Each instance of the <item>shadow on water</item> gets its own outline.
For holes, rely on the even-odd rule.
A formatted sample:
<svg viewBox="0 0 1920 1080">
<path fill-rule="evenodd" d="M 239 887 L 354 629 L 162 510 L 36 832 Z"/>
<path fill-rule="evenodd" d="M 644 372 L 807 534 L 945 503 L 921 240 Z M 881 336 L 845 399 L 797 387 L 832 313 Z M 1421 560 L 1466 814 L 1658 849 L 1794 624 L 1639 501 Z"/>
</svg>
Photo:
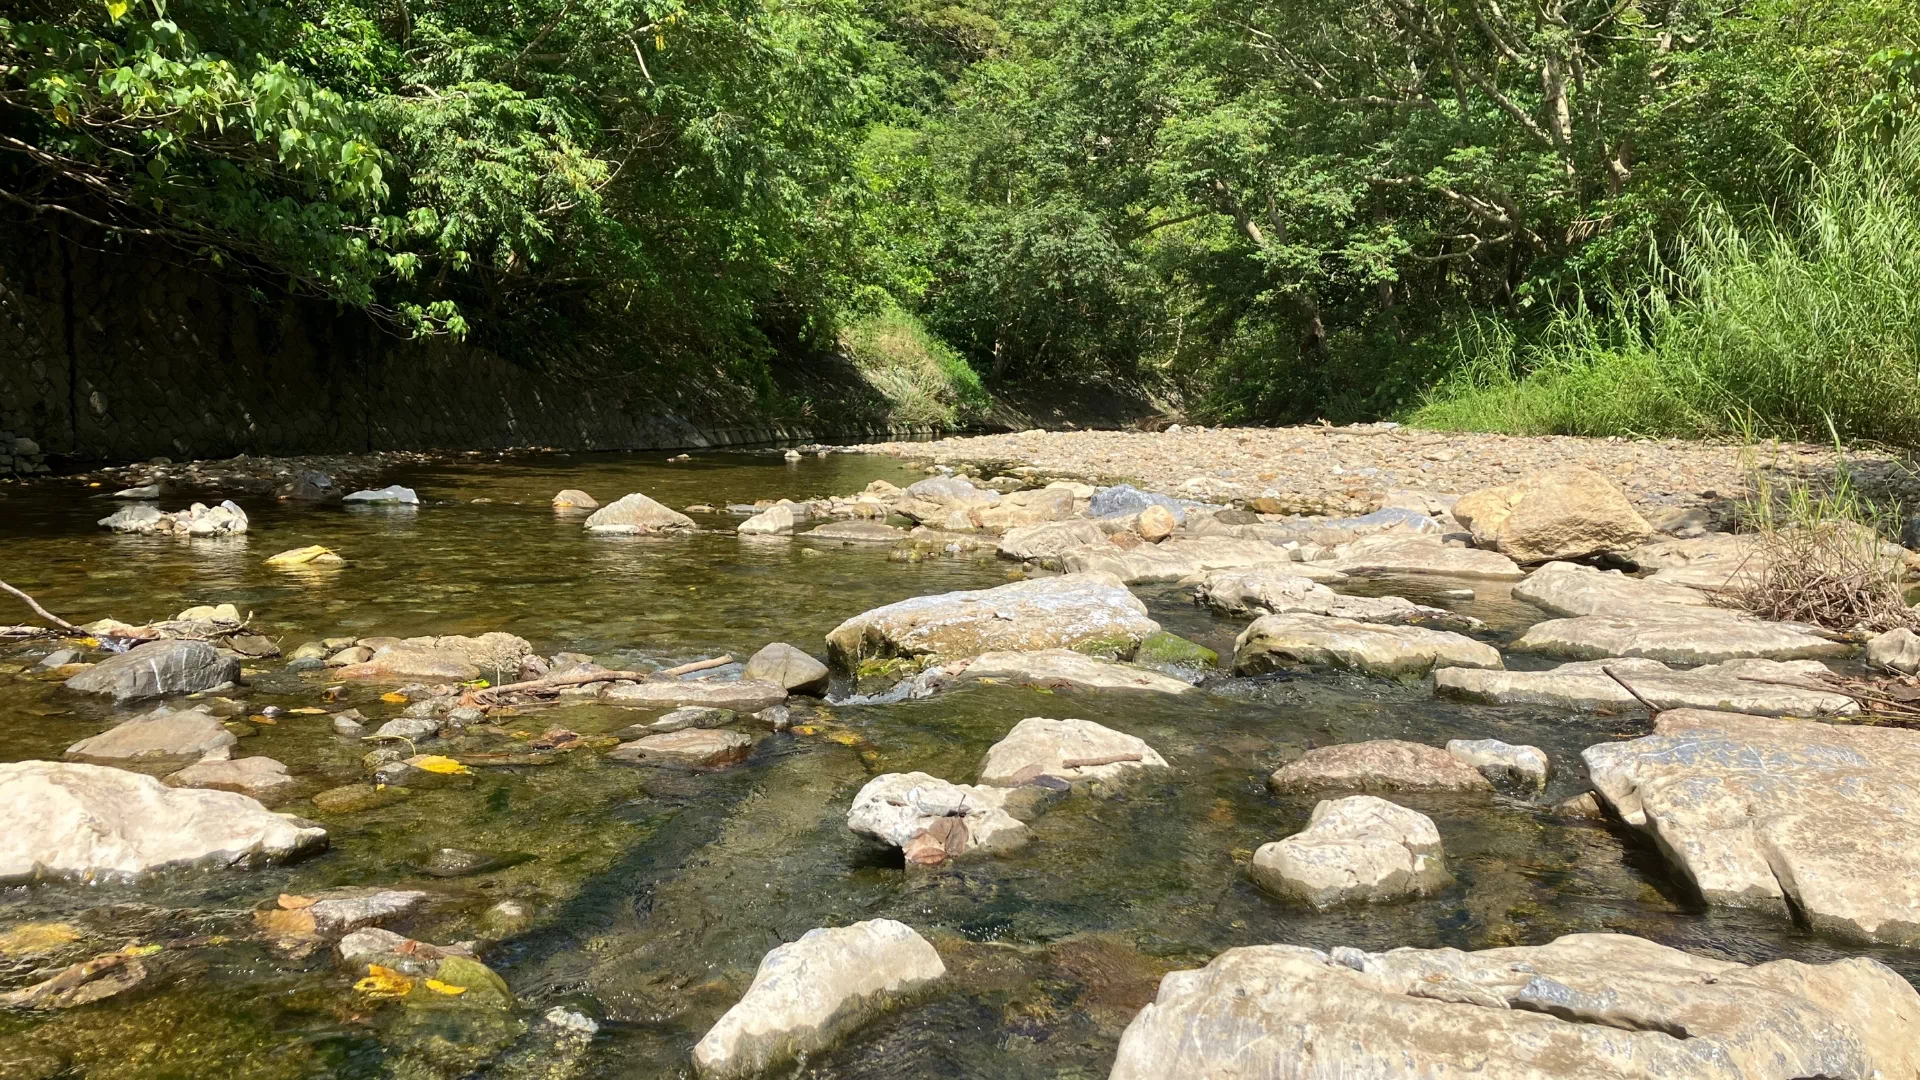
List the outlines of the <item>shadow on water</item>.
<svg viewBox="0 0 1920 1080">
<path fill-rule="evenodd" d="M 1738 961 L 1870 954 L 1920 978 L 1920 958 L 1814 936 L 1766 913 L 1706 912 L 1642 840 L 1609 827 L 1558 820 L 1543 808 L 1582 789 L 1581 748 L 1645 732 L 1646 720 L 1437 701 L 1425 684 L 1317 674 L 1309 677 L 1211 678 L 1204 693 L 1174 699 L 978 686 L 926 700 L 815 705 L 801 733 L 763 734 L 748 762 L 717 774 L 641 769 L 577 751 L 540 764 L 484 768 L 381 805 L 329 815 L 311 807 L 313 792 L 363 780 L 362 743 L 333 735 L 325 718 L 286 716 L 243 739 L 236 752 L 284 760 L 304 785 L 287 805 L 329 827 L 333 849 L 314 860 L 253 873 L 181 873 L 134 886 L 49 885 L 0 891 L 0 934 L 26 923 L 64 922 L 82 938 L 64 955 L 0 964 L 5 987 L 25 981 L 34 965 L 71 961 L 133 941 L 220 940 L 161 954 L 149 983 L 124 996 L 55 1015 L 0 1014 L 0 1075 L 27 1077 L 685 1076 L 691 1044 L 743 992 L 764 952 L 817 926 L 888 916 L 920 928 L 938 947 L 953 976 L 934 992 L 803 1066 L 799 1075 L 837 1078 L 1104 1077 L 1122 1029 L 1166 973 L 1242 944 L 1483 947 L 1538 943 L 1571 931 L 1615 930 Z M 4 575 L 64 614 L 145 621 L 202 601 L 234 601 L 285 648 L 321 636 L 512 631 L 544 653 L 580 650 L 612 664 L 746 652 L 777 639 L 820 653 L 823 634 L 848 615 L 910 595 L 1002 583 L 1012 567 L 989 559 L 891 563 L 884 552 L 786 538 L 748 542 L 722 531 L 675 539 L 594 539 L 547 507 L 554 490 L 578 486 L 605 500 L 640 489 L 673 506 L 855 492 L 874 479 L 913 480 L 897 462 L 838 455 L 790 465 L 771 455 L 704 455 L 679 466 L 627 455 L 578 455 L 417 468 L 387 478 L 419 489 L 420 510 L 355 512 L 242 498 L 255 530 L 236 542 L 117 539 L 94 527 L 112 506 L 69 485 L 16 489 L 0 506 Z M 1541 800 L 1407 795 L 1441 829 L 1456 884 L 1416 903 L 1314 914 L 1267 897 L 1245 878 L 1252 850 L 1302 828 L 1316 799 L 1270 794 L 1265 774 L 1312 746 L 1377 737 L 1435 742 L 1488 736 L 1543 747 L 1557 775 Z M 1033 843 L 1007 857 L 913 872 L 844 828 L 852 794 L 875 773 L 918 770 L 968 782 L 988 747 L 1021 717 L 1082 716 L 1146 738 L 1175 768 L 1108 797 L 1071 796 L 1033 824 Z M 484 954 L 520 998 L 514 1013 L 477 1019 L 366 1001 L 323 954 L 296 959 L 251 937 L 251 912 L 278 896 L 355 883 L 424 888 L 437 897 L 431 911 L 395 928 L 434 942 L 497 937 Z M 33 655 L 0 656 L 0 760 L 49 757 L 135 711 L 80 699 L 25 671 Z M 1241 622 L 1212 617 L 1171 586 L 1139 590 L 1165 626 L 1229 656 Z M 1494 585 L 1468 601 L 1441 596 L 1429 582 L 1366 582 L 1481 617 L 1499 642 L 1533 616 Z M 645 717 L 593 704 L 500 718 L 503 728 L 609 733 Z M 312 705 L 326 682 L 288 675 L 265 662 L 234 709 Z M 537 1018 L 556 1004 L 594 1015 L 604 1027 L 583 1054 L 551 1051 Z M 339 572 L 289 575 L 262 566 L 267 554 L 313 542 L 349 558 Z M 425 853 L 442 846 L 507 856 L 489 872 L 444 880 L 424 873 Z M 371 688 L 349 687 L 342 702 L 379 721 L 400 711 Z M 487 913 L 506 900 L 532 910 L 532 925 L 494 932 Z M 727 530 L 736 518 L 700 514 L 700 524 Z"/>
</svg>

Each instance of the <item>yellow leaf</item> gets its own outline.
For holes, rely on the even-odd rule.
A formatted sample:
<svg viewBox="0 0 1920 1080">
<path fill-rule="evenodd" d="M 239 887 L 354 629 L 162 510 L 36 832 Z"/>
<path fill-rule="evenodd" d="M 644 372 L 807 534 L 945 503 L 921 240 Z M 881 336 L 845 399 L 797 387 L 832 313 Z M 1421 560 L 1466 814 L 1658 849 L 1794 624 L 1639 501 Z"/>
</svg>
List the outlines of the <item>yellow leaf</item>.
<svg viewBox="0 0 1920 1080">
<path fill-rule="evenodd" d="M 272 726 L 277 726 L 277 721 L 262 714 L 255 714 L 248 718 L 249 722 L 257 724 Z"/>
<path fill-rule="evenodd" d="M 104 6 L 111 20 L 116 23 L 125 16 L 129 8 L 129 3 L 124 0 L 105 0 Z"/>
<path fill-rule="evenodd" d="M 93 637 L 78 639 L 77 644 L 89 648 L 96 648 L 100 646 L 100 639 Z"/>
<path fill-rule="evenodd" d="M 818 729 L 811 726 L 803 725 L 797 725 L 790 729 L 793 734 L 807 736 L 815 735 L 819 733 Z"/>
<path fill-rule="evenodd" d="M 313 906 L 317 902 L 314 898 L 301 895 L 281 893 L 278 898 L 277 903 L 281 909 L 290 910 L 298 910 Z"/>
<path fill-rule="evenodd" d="M 410 977 L 386 967 L 371 963 L 368 968 L 368 975 L 354 984 L 355 990 L 373 997 L 397 997 L 404 996 L 412 990 L 414 983 Z"/>
<path fill-rule="evenodd" d="M 266 560 L 266 565 L 277 567 L 329 566 L 343 565 L 344 560 L 336 553 L 320 544 L 288 550 L 275 555 Z"/>
<path fill-rule="evenodd" d="M 301 707 L 288 710 L 288 715 L 298 715 L 305 716 L 326 714 L 326 710 L 315 707 Z"/>
<path fill-rule="evenodd" d="M 458 986 L 442 982 L 436 979 L 427 979 L 425 985 L 431 990 L 444 995 L 455 996 L 466 993 L 468 988 L 464 986 Z"/>
<path fill-rule="evenodd" d="M 406 695 L 398 692 L 390 692 L 382 695 L 380 700 L 390 703 L 401 704 L 407 703 L 409 700 Z"/>
<path fill-rule="evenodd" d="M 483 689 L 487 688 L 491 685 L 489 681 L 483 678 L 473 680 L 459 684 L 466 687 L 477 689 Z"/>
<path fill-rule="evenodd" d="M 466 774 L 470 772 L 469 768 L 450 758 L 438 755 L 426 755 L 409 759 L 408 764 L 427 772 L 448 775 Z"/>
<path fill-rule="evenodd" d="M 837 744 L 849 747 L 861 745 L 865 740 L 859 735 L 851 731 L 837 730 L 827 734 L 827 739 Z"/>
<path fill-rule="evenodd" d="M 120 950 L 125 956 L 140 957 L 154 954 L 162 951 L 163 946 L 158 944 L 147 944 L 143 945 L 132 945 Z"/>
</svg>

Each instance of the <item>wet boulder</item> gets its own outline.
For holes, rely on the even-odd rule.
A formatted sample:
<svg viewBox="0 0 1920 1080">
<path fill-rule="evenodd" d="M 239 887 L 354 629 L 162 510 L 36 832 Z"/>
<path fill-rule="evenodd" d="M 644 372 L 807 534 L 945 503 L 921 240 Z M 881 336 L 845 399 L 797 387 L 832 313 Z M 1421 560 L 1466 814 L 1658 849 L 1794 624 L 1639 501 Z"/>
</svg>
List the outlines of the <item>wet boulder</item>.
<svg viewBox="0 0 1920 1080">
<path fill-rule="evenodd" d="M 1589 747 L 1583 755 L 1597 793 L 1626 824 L 1646 831 L 1711 906 L 1757 908 L 1804 919 L 1816 929 L 1864 941 L 1920 946 L 1920 786 L 1920 731 L 1691 710 L 1660 713 L 1651 736 Z"/>
<path fill-rule="evenodd" d="M 1437 667 L 1498 669 L 1504 665 L 1497 649 L 1459 634 L 1413 626 L 1372 623 L 1317 615 L 1285 614 L 1258 617 L 1235 641 L 1234 669 L 1240 674 L 1256 674 L 1298 667 L 1343 669 L 1384 676 L 1419 676 Z"/>
<path fill-rule="evenodd" d="M 1094 518 L 1107 518 L 1137 515 L 1151 507 L 1159 507 L 1171 513 L 1177 522 L 1184 522 L 1187 509 L 1202 504 L 1157 493 L 1144 491 L 1127 484 L 1120 484 L 1096 490 L 1089 496 L 1088 515 Z"/>
<path fill-rule="evenodd" d="M 1171 973 L 1124 1032 L 1109 1080 L 1348 1077 L 1667 1077 L 1694 1080 L 1794 1080 L 1805 1077 L 1891 1078 L 1920 1075 L 1920 995 L 1890 968 L 1869 959 L 1850 959 L 1817 966 L 1785 959 L 1753 966 L 1701 957 L 1623 934 L 1578 934 L 1545 945 L 1464 952 L 1454 949 L 1400 949 L 1376 954 L 1344 947 L 1327 952 L 1288 944 L 1229 949 L 1202 969 Z"/>
<path fill-rule="evenodd" d="M 1315 748 L 1269 775 L 1268 786 L 1277 793 L 1290 794 L 1335 791 L 1372 792 L 1491 792 L 1494 785 L 1475 768 L 1442 749 L 1402 740 L 1376 740 Z"/>
<path fill-rule="evenodd" d="M 1143 605 L 1118 579 L 1102 574 L 1078 574 L 1021 581 L 993 588 L 916 597 L 865 612 L 846 621 L 827 635 L 831 662 L 848 671 L 869 657 L 946 660 L 1004 650 L 1031 651 L 1058 648 L 1123 659 L 1133 656 L 1143 639 L 1159 629 Z"/>
<path fill-rule="evenodd" d="M 1016 849 L 1028 843 L 1029 829 L 1007 809 L 1010 793 L 1006 787 L 954 784 L 923 772 L 884 774 L 868 782 L 855 797 L 847 817 L 848 829 L 886 845 L 901 849 L 910 863 L 932 866 L 970 854 L 994 854 Z"/>
<path fill-rule="evenodd" d="M 163 707 L 122 722 L 106 731 L 75 743 L 66 750 L 66 757 L 100 760 L 181 757 L 203 757 L 210 754 L 225 755 L 238 740 L 205 705 L 190 709 L 172 709 Z"/>
<path fill-rule="evenodd" d="M 997 651 L 951 661 L 925 669 L 913 678 L 907 695 L 917 698 L 981 681 L 1054 690 L 1145 691 L 1178 695 L 1196 691 L 1190 683 L 1163 673 L 1135 665 L 1100 659 L 1066 649 L 1048 649 L 1030 652 Z"/>
<path fill-rule="evenodd" d="M 1817 680 L 1829 672 L 1819 661 L 1736 660 L 1679 671 L 1653 659 L 1626 658 L 1568 663 L 1543 671 L 1480 670 L 1454 667 L 1436 670 L 1434 677 L 1437 694 L 1483 704 L 1519 704 L 1584 709 L 1633 710 L 1642 708 L 1638 698 L 1621 684 L 1623 680 L 1658 709 L 1716 709 L 1760 715 L 1853 715 L 1860 708 L 1851 697 L 1816 688 Z"/>
<path fill-rule="evenodd" d="M 31 761 L 0 765 L 0 818 L 9 824 L 0 834 L 0 883 L 24 883 L 46 878 L 95 880 L 128 878 L 163 869 L 185 866 L 252 866 L 284 861 L 325 848 L 326 831 L 286 815 L 272 813 L 252 798 L 231 792 L 168 788 L 156 778 L 96 765 Z"/>
<path fill-rule="evenodd" d="M 1446 752 L 1479 771 L 1498 786 L 1534 792 L 1544 791 L 1551 774 L 1551 764 L 1546 754 L 1537 747 L 1511 744 L 1495 739 L 1464 740 L 1455 738 L 1446 744 Z"/>
<path fill-rule="evenodd" d="M 1476 545 L 1501 552 L 1520 563 L 1579 558 L 1610 552 L 1626 552 L 1644 543 L 1654 533 L 1651 526 L 1607 477 L 1586 467 L 1568 466 L 1532 474 L 1513 483 L 1484 489 L 1462 496 L 1452 507 L 1453 516 L 1472 531 Z"/>
<path fill-rule="evenodd" d="M 792 508 L 786 505 L 775 505 L 752 516 L 738 526 L 736 532 L 741 535 L 768 535 L 789 534 L 793 532 L 795 527 L 795 516 Z"/>
<path fill-rule="evenodd" d="M 1086 720 L 1031 717 L 1024 719 L 988 750 L 978 778 L 982 785 L 1018 786 L 1043 776 L 1056 778 L 1069 784 L 1085 782 L 1117 783 L 1151 770 L 1169 768 L 1164 758 L 1143 740 Z"/>
<path fill-rule="evenodd" d="M 762 682 L 782 687 L 790 693 L 820 694 L 826 690 L 830 673 L 828 668 L 810 655 L 790 644 L 775 642 L 764 646 L 748 660 L 742 671 L 742 680 Z"/>
<path fill-rule="evenodd" d="M 692 519 L 659 503 L 643 494 L 635 492 L 627 495 L 597 510 L 585 520 L 583 527 L 592 533 L 608 535 L 626 535 L 670 532 L 688 530 L 696 526 Z"/>
<path fill-rule="evenodd" d="M 254 912 L 255 926 L 269 937 L 283 943 L 293 944 L 316 941 L 334 942 L 360 929 L 406 918 L 420 912 L 430 900 L 429 894 L 423 891 L 368 888 L 346 888 L 328 890 L 310 895 L 282 894 L 274 905 Z"/>
<path fill-rule="evenodd" d="M 696 1043 L 692 1059 L 700 1080 L 728 1080 L 757 1076 L 798 1057 L 827 1049 L 847 1033 L 945 977 L 946 969 L 935 949 L 908 925 L 882 918 L 837 928 L 818 928 L 769 952 L 762 960 L 747 993 Z"/>
<path fill-rule="evenodd" d="M 268 803 L 286 793 L 298 783 L 289 773 L 286 765 L 270 757 L 257 756 L 237 759 L 203 760 L 167 776 L 164 781 L 170 786 L 237 792 Z"/>
<path fill-rule="evenodd" d="M 720 769 L 746 759 L 754 744 L 753 738 L 743 733 L 721 729 L 689 728 L 652 735 L 617 746 L 606 755 L 612 760 L 657 765 L 672 765 L 698 769 Z"/>
<path fill-rule="evenodd" d="M 240 675 L 239 659 L 223 655 L 204 641 L 184 640 L 160 640 L 139 645 L 124 653 L 113 656 L 66 680 L 66 688 L 82 692 L 109 695 L 119 702 L 199 692 L 238 682 Z"/>
<path fill-rule="evenodd" d="M 1253 880 L 1268 891 L 1322 909 L 1349 903 L 1382 903 L 1435 892 L 1454 880 L 1445 867 L 1441 838 L 1429 817 L 1373 796 L 1358 795 L 1320 802 L 1313 811 L 1306 830 L 1257 849 L 1249 871 Z"/>
</svg>

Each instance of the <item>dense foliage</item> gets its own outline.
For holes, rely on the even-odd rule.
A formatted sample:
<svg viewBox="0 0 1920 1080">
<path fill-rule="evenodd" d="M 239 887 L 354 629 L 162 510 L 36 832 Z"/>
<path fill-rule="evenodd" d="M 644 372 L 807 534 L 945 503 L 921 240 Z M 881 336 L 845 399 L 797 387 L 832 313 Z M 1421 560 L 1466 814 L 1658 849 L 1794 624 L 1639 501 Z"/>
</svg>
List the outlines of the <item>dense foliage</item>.
<svg viewBox="0 0 1920 1080">
<path fill-rule="evenodd" d="M 551 352 L 562 331 L 725 365 L 864 342 L 919 343 L 920 369 L 957 372 L 950 348 L 991 382 L 1070 374 L 1146 384 L 1220 418 L 1265 420 L 1397 414 L 1417 406 L 1436 385 L 1470 389 L 1527 376 L 1574 319 L 1609 327 L 1609 349 L 1654 333 L 1656 307 L 1699 299 L 1701 250 L 1758 227 L 1784 245 L 1752 259 L 1820 261 L 1800 208 L 1838 154 L 1867 169 L 1911 159 L 1891 148 L 1920 107 L 1920 12 L 1904 0 L 1101 0 L 23 0 L 0 25 L 0 200 L 48 221 L 143 235 L 369 311 L 406 333 L 463 333 Z"/>
</svg>

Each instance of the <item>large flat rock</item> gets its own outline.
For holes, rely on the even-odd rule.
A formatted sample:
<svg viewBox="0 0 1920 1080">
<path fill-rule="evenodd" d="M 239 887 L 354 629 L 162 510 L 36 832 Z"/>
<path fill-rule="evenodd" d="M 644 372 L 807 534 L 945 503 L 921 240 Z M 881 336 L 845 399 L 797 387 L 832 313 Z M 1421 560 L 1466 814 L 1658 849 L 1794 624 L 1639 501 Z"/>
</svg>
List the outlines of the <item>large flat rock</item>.
<svg viewBox="0 0 1920 1080">
<path fill-rule="evenodd" d="M 1664 610 L 1646 609 L 1627 615 L 1589 615 L 1544 621 L 1531 627 L 1511 645 L 1512 650 L 1566 659 L 1587 660 L 1614 657 L 1645 657 L 1673 664 L 1706 664 L 1744 658 L 1797 660 L 1844 656 L 1856 651 L 1854 646 L 1830 638 L 1805 625 L 1769 621 L 1717 608 L 1688 608 L 1666 605 Z"/>
<path fill-rule="evenodd" d="M 1876 942 L 1920 946 L 1920 731 L 1678 709 L 1658 716 L 1653 736 L 1590 747 L 1583 753 L 1597 793 L 1629 824 L 1646 831 L 1711 905 L 1794 911 L 1818 929 Z"/>
<path fill-rule="evenodd" d="M 980 771 L 980 784 L 1004 786 L 1024 784 L 1044 775 L 1070 783 L 1123 781 L 1147 770 L 1169 768 L 1164 758 L 1143 740 L 1088 720 L 1029 717 L 1017 723 L 1007 736 L 989 748 Z"/>
<path fill-rule="evenodd" d="M 1254 881 L 1273 893 L 1323 909 L 1343 904 L 1388 902 L 1435 891 L 1451 884 L 1452 876 L 1445 867 L 1441 836 L 1429 817 L 1373 796 L 1358 795 L 1320 802 L 1312 813 L 1308 828 L 1280 841 L 1264 845 L 1255 852 L 1249 872 Z"/>
<path fill-rule="evenodd" d="M 1482 626 L 1478 620 L 1443 609 L 1416 604 L 1399 596 L 1349 596 L 1336 592 L 1319 582 L 1292 572 L 1293 567 L 1307 564 L 1291 564 L 1284 566 L 1233 569 L 1211 572 L 1196 591 L 1196 600 L 1222 616 L 1301 613 L 1368 622 L 1403 624 L 1427 624 L 1472 629 Z"/>
<path fill-rule="evenodd" d="M 1623 615 L 1678 608 L 1712 608 L 1712 599 L 1698 590 L 1648 579 L 1630 577 L 1617 570 L 1605 571 L 1575 563 L 1556 561 L 1544 564 L 1513 586 L 1510 594 L 1558 616 Z"/>
<path fill-rule="evenodd" d="M 998 549 L 1001 556 L 1021 560 L 1038 560 L 1057 559 L 1069 551 L 1090 545 L 1106 543 L 1108 532 L 1092 520 L 1077 519 L 1010 528 L 1001 538 Z"/>
<path fill-rule="evenodd" d="M 1641 708 L 1638 700 L 1605 672 L 1610 668 L 1658 709 L 1715 709 L 1761 715 L 1850 715 L 1858 712 L 1858 704 L 1844 695 L 1780 682 L 1807 683 L 1829 670 L 1818 661 L 1735 660 L 1678 671 L 1659 661 L 1639 657 L 1567 663 L 1545 671 L 1495 671 L 1445 667 L 1434 672 L 1436 691 L 1442 695 L 1487 704 L 1618 710 Z"/>
<path fill-rule="evenodd" d="M 1029 839 L 1028 827 L 1006 808 L 1011 790 L 1003 786 L 955 784 L 922 772 L 884 774 L 871 780 L 855 796 L 846 821 L 851 830 L 885 845 L 902 849 L 909 862 L 931 866 L 970 854 L 995 854 L 1025 846 Z"/>
<path fill-rule="evenodd" d="M 908 925 L 882 918 L 845 927 L 815 929 L 765 955 L 746 994 L 700 1040 L 692 1052 L 695 1071 L 704 1080 L 727 1080 L 755 1076 L 799 1056 L 829 1047 L 849 1031 L 946 975 L 944 964 L 932 946 Z"/>
<path fill-rule="evenodd" d="M 241 665 L 236 657 L 224 656 L 203 640 L 163 640 L 145 643 L 99 663 L 65 681 L 68 689 L 111 696 L 118 702 L 198 692 L 239 681 Z"/>
<path fill-rule="evenodd" d="M 1501 668 L 1502 659 L 1497 649 L 1459 634 L 1413 626 L 1380 624 L 1310 614 L 1283 614 L 1258 617 L 1235 641 L 1234 670 L 1240 674 L 1257 674 L 1296 667 L 1345 669 L 1386 676 L 1416 676 L 1438 667 Z"/>
<path fill-rule="evenodd" d="M 100 760 L 178 757 L 198 757 L 226 750 L 237 742 L 236 737 L 203 706 L 195 709 L 172 709 L 163 707 L 122 722 L 106 731 L 74 743 L 66 751 L 67 756 Z"/>
<path fill-rule="evenodd" d="M 831 663 L 843 669 L 854 669 L 862 659 L 900 657 L 945 660 L 1004 650 L 1027 651 L 1060 648 L 1123 659 L 1131 658 L 1143 639 L 1160 629 L 1142 602 L 1130 593 L 1118 578 L 1105 574 L 1072 574 L 1011 583 L 993 588 L 916 597 L 871 610 L 843 622 L 827 635 Z"/>
<path fill-rule="evenodd" d="M 1096 658 L 1067 649 L 1048 649 L 1032 652 L 998 651 L 944 663 L 924 670 L 913 678 L 908 694 L 912 697 L 923 697 L 971 683 L 994 682 L 1018 686 L 1103 691 L 1145 691 L 1169 694 L 1195 693 L 1195 686 L 1158 671 L 1130 664 Z"/>
<path fill-rule="evenodd" d="M 1109 1080 L 1578 1080 L 1606 1078 L 1645 1080 L 1889 1080 L 1920 1075 L 1920 995 L 1889 967 L 1863 958 L 1814 966 L 1787 959 L 1753 966 L 1699 957 L 1627 935 L 1583 933 L 1544 945 L 1481 951 L 1402 949 L 1381 953 L 1270 944 L 1229 950 L 1201 969 L 1173 972 L 1124 1032 Z"/>
<path fill-rule="evenodd" d="M 1338 580 L 1345 576 L 1327 565 L 1296 562 L 1291 551 L 1259 540 L 1218 537 L 1176 537 L 1159 544 L 1145 544 L 1126 550 L 1105 541 L 1065 552 L 1061 557 L 1064 570 L 1077 573 L 1109 573 L 1130 584 L 1179 581 L 1215 570 L 1257 566 L 1274 566 L 1317 580 Z"/>
<path fill-rule="evenodd" d="M 1330 558 L 1318 561 L 1317 565 L 1349 574 L 1461 577 L 1498 580 L 1519 580 L 1526 574 L 1513 560 L 1498 552 L 1448 545 L 1429 535 L 1394 532 L 1369 536 L 1338 546 Z"/>
<path fill-rule="evenodd" d="M 8 824 L 0 833 L 0 883 L 24 883 L 46 878 L 91 880 L 131 878 L 157 870 L 188 866 L 256 866 L 290 859 L 326 847 L 327 832 L 290 816 L 272 813 L 252 798 L 233 792 L 169 788 L 155 778 L 114 768 L 84 764 L 30 761 L 0 765 L 0 819 Z"/>
<path fill-rule="evenodd" d="M 1491 792 L 1494 786 L 1479 770 L 1443 749 L 1403 740 L 1373 740 L 1312 748 L 1301 757 L 1272 772 L 1267 783 L 1273 791 L 1284 794 L 1340 791 L 1363 792 Z"/>
<path fill-rule="evenodd" d="M 472 636 L 462 635 L 422 636 L 409 638 L 375 637 L 360 639 L 358 647 L 372 650 L 369 658 L 337 668 L 338 677 L 354 679 L 469 681 L 483 676 L 498 683 L 515 681 L 522 661 L 535 656 L 530 643 L 516 635 L 495 631 Z"/>
<path fill-rule="evenodd" d="M 715 679 L 663 680 L 635 683 L 617 683 L 608 688 L 597 700 L 626 707 L 670 709 L 688 706 L 699 706 L 745 713 L 755 712 L 785 702 L 789 693 L 777 684 L 752 680 L 725 680 Z"/>
</svg>

